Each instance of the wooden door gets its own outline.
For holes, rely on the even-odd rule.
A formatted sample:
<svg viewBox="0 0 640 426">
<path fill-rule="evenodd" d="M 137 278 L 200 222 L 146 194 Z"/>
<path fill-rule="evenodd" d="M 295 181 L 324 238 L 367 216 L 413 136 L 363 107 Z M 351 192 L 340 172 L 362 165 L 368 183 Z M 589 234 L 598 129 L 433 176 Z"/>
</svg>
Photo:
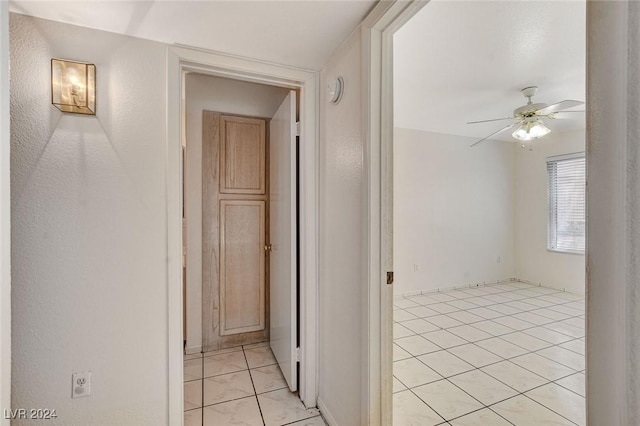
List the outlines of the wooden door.
<svg viewBox="0 0 640 426">
<path fill-rule="evenodd" d="M 208 111 L 203 111 L 203 238 L 203 350 L 207 351 L 269 340 L 269 293 L 265 247 L 267 238 L 268 202 L 267 155 L 267 120 L 263 119 L 227 115 Z"/>
</svg>

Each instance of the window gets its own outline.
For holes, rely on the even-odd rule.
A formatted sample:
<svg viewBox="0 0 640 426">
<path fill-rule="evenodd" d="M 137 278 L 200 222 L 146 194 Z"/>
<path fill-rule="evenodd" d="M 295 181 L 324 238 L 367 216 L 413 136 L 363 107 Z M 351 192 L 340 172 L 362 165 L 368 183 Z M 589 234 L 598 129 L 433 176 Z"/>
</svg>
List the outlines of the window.
<svg viewBox="0 0 640 426">
<path fill-rule="evenodd" d="M 585 210 L 586 176 L 586 163 L 584 153 L 579 153 L 547 158 L 549 215 L 547 241 L 547 248 L 553 251 L 584 254 L 585 250 L 586 219 Z"/>
</svg>

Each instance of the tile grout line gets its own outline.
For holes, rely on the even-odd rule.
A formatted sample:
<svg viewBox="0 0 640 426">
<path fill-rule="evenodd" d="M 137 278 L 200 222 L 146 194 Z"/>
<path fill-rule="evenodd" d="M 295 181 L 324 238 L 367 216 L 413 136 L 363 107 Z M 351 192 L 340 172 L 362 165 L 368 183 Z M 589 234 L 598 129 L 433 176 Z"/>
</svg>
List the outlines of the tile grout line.
<svg viewBox="0 0 640 426">
<path fill-rule="evenodd" d="M 498 413 L 491 409 L 492 406 L 507 400 L 521 395 L 538 404 L 552 412 L 570 421 L 575 424 L 574 421 L 557 412 L 540 402 L 525 394 L 525 393 L 541 387 L 553 384 L 562 388 L 580 397 L 584 398 L 583 396 L 556 382 L 558 381 L 576 374 L 581 374 L 582 370 L 574 371 L 570 374 L 562 376 L 552 380 L 542 376 L 522 366 L 511 361 L 512 359 L 531 354 L 535 354 L 548 360 L 571 370 L 573 370 L 573 368 L 556 360 L 544 355 L 537 353 L 540 351 L 551 348 L 556 347 L 563 349 L 579 356 L 584 356 L 583 354 L 561 346 L 561 345 L 578 340 L 582 341 L 583 337 L 579 337 L 573 336 L 545 327 L 545 325 L 563 322 L 570 319 L 584 316 L 584 314 L 576 315 L 570 315 L 566 313 L 552 309 L 551 308 L 577 302 L 580 300 L 568 300 L 565 302 L 560 303 L 556 302 L 549 306 L 545 307 L 538 307 L 528 310 L 523 310 L 520 308 L 509 307 L 517 309 L 521 312 L 515 312 L 511 314 L 505 314 L 502 312 L 489 308 L 489 306 L 505 305 L 509 303 L 519 301 L 523 298 L 492 304 L 494 305 L 478 306 L 492 310 L 497 313 L 503 314 L 501 316 L 489 319 L 485 318 L 483 320 L 490 320 L 500 318 L 512 317 L 519 314 L 536 310 L 544 309 L 548 309 L 563 315 L 569 315 L 567 318 L 561 319 L 555 319 L 546 317 L 540 314 L 534 313 L 534 315 L 538 315 L 543 318 L 551 320 L 550 322 L 543 324 L 537 324 L 515 317 L 515 319 L 531 324 L 533 326 L 518 330 L 498 322 L 496 323 L 513 330 L 512 332 L 473 341 L 471 341 L 463 337 L 449 331 L 449 332 L 467 343 L 459 345 L 455 345 L 448 348 L 443 348 L 436 343 L 431 341 L 419 333 L 415 333 L 413 330 L 409 329 L 412 333 L 413 336 L 417 335 L 422 337 L 431 343 L 445 351 L 449 354 L 459 359 L 474 368 L 461 373 L 456 374 L 445 377 L 437 371 L 432 369 L 441 379 L 412 387 L 407 386 L 405 383 L 394 375 L 394 378 L 417 397 L 426 405 L 434 411 L 441 417 L 445 418 L 442 416 L 414 392 L 413 391 L 414 388 L 422 386 L 442 380 L 446 380 L 451 384 L 463 392 L 474 400 L 478 401 L 483 407 L 479 409 L 451 419 L 445 419 L 445 423 L 458 418 L 486 408 L 487 408 L 502 418 Z M 450 380 L 450 378 L 463 374 L 468 373 L 475 370 L 479 370 L 495 380 L 501 383 L 516 392 L 516 394 L 503 400 L 487 405 L 473 397 L 473 396 Z M 506 361 L 527 371 L 544 380 L 546 382 L 523 392 L 521 392 L 495 377 L 488 372 L 481 369 L 504 361 Z M 568 340 L 563 342 L 555 343 L 549 342 L 524 332 L 532 338 L 536 338 L 550 345 L 536 350 L 530 350 L 500 337 L 519 332 L 523 332 L 535 328 L 543 328 L 549 331 L 564 335 L 571 338 Z M 448 350 L 453 348 L 465 345 L 466 344 L 471 344 L 492 354 L 500 358 L 500 361 L 484 365 L 480 367 L 476 367 Z M 490 350 L 475 344 L 478 342 L 491 339 L 493 338 L 497 338 L 527 351 L 527 353 L 506 358 Z M 431 369 L 426 363 L 417 358 L 421 356 L 431 353 L 438 352 L 440 351 L 434 351 L 419 355 L 413 355 L 405 349 L 398 343 L 398 347 L 399 347 L 411 355 L 410 357 L 393 361 L 396 362 L 408 359 L 415 358 L 424 365 Z M 474 328 L 488 334 L 492 334 L 471 325 L 474 323 L 464 323 L 460 325 L 452 326 L 446 328 L 438 326 L 439 330 L 443 330 L 447 331 L 452 328 L 460 327 L 464 325 L 472 326 Z M 445 303 L 458 309 L 458 311 L 447 312 L 450 314 L 454 312 L 465 312 L 475 308 L 471 308 L 461 309 L 454 305 L 446 303 L 455 301 L 451 301 L 439 302 L 436 303 Z M 425 319 L 429 317 L 418 317 L 404 321 L 410 321 L 416 319 L 422 319 L 430 324 L 434 324 Z M 457 319 L 445 313 L 439 313 L 439 315 L 444 315 L 457 321 Z M 423 305 L 413 301 L 411 302 L 420 304 L 418 306 L 428 307 L 428 305 Z M 510 291 L 526 290 L 526 288 L 519 288 L 515 290 Z M 545 294 L 541 294 L 541 296 L 546 296 L 554 293 L 547 293 Z M 469 297 L 455 299 L 458 300 L 463 300 Z M 401 310 L 406 311 L 405 308 L 398 308 Z M 530 298 L 541 297 L 539 296 L 532 296 Z M 397 345 L 396 339 L 392 342 Z M 571 323 L 566 325 L 574 327 Z M 474 296 L 478 298 L 483 296 Z M 474 303 L 469 301 L 467 302 L 472 304 Z M 411 301 L 410 298 L 405 298 Z M 413 315 L 412 313 L 408 312 L 409 314 Z M 457 290 L 451 290 L 454 292 Z M 509 423 L 512 423 L 506 419 Z M 401 324 L 401 322 L 396 323 Z M 422 334 L 427 334 L 427 332 Z M 403 391 L 398 391 L 398 393 Z M 553 303 L 548 301 L 546 302 Z M 499 292 L 503 293 L 507 292 Z M 492 293 L 496 294 L 500 293 Z M 408 337 L 412 336 L 404 336 Z"/>
<path fill-rule="evenodd" d="M 501 315 L 490 318 L 485 318 L 477 314 L 473 314 L 483 318 L 483 320 L 490 320 L 525 313 L 534 313 L 533 311 L 537 311 L 545 309 L 549 310 L 568 317 L 563 319 L 551 318 L 539 313 L 534 314 L 548 319 L 554 322 L 563 321 L 572 318 L 584 316 L 584 313 L 573 315 L 551 309 L 551 308 L 568 304 L 576 301 L 565 302 L 561 303 L 553 303 L 545 307 L 533 305 L 533 309 L 526 309 L 509 307 L 513 309 L 517 309 L 520 312 L 508 314 L 497 310 L 494 307 L 500 305 L 524 300 L 525 299 L 511 300 L 508 302 L 497 302 L 487 305 L 477 305 L 471 308 L 460 308 L 449 303 L 453 301 L 432 303 L 429 304 L 406 308 L 399 308 L 393 311 L 401 310 L 417 317 L 411 319 L 425 318 L 442 315 L 446 315 L 454 313 L 470 311 L 475 309 L 484 308 Z M 418 317 L 407 310 L 421 307 L 427 308 L 437 313 L 439 315 L 431 315 L 427 317 Z M 440 312 L 436 309 L 430 308 L 427 307 L 438 304 L 446 304 L 456 310 L 446 312 Z M 410 320 L 405 320 L 396 322 L 400 323 L 405 322 Z M 533 299 L 537 297 L 531 297 L 528 299 Z M 472 304 L 474 303 L 469 301 L 467 302 Z M 483 296 L 476 296 L 479 298 Z"/>
<path fill-rule="evenodd" d="M 580 356 L 585 356 L 579 353 L 562 347 L 563 344 L 581 339 L 581 337 L 573 337 L 569 340 L 558 343 L 553 343 L 525 333 L 530 337 L 535 338 L 544 342 L 549 345 L 538 349 L 532 350 L 518 344 L 502 338 L 504 336 L 506 336 L 527 330 L 535 327 L 521 330 L 514 330 L 508 333 L 474 341 L 470 341 L 460 336 L 455 335 L 466 342 L 464 343 L 447 347 L 444 347 L 432 341 L 420 334 L 416 334 L 414 335 L 419 336 L 443 350 L 448 351 L 451 349 L 456 348 L 470 344 L 474 345 L 506 360 L 526 355 L 530 353 L 535 353 L 548 359 L 569 368 L 573 368 L 567 365 L 543 355 L 538 354 L 536 352 L 555 347 L 559 347 Z M 503 356 L 481 346 L 477 345 L 477 342 L 481 342 L 493 339 L 496 338 L 527 351 L 529 353 L 513 356 L 515 357 L 505 358 Z M 432 351 L 417 355 L 414 355 L 394 340 L 394 344 L 398 345 L 402 349 L 413 357 L 421 356 L 439 351 Z M 407 336 L 396 339 L 399 340 L 413 336 Z M 448 331 L 448 329 L 442 329 L 440 330 Z M 399 361 L 409 358 L 404 358 Z"/>
<path fill-rule="evenodd" d="M 245 368 L 234 372 L 228 372 L 220 374 L 214 374 L 211 378 L 234 374 L 247 371 L 249 374 L 254 394 L 217 402 L 212 404 L 205 405 L 204 401 L 201 402 L 201 407 L 197 407 L 203 409 L 207 407 L 224 404 L 232 401 L 236 401 L 254 396 L 260 412 L 261 420 L 264 426 L 266 423 L 258 397 L 258 395 L 281 391 L 286 388 L 286 385 L 280 388 L 266 390 L 258 394 L 252 372 L 259 369 L 277 365 L 277 363 L 268 363 L 264 365 L 257 366 L 253 368 L 249 367 L 248 358 L 246 353 L 249 349 L 242 347 L 242 355 L 245 362 Z M 304 417 L 285 424 L 289 424 L 310 419 L 321 416 L 321 413 L 310 413 L 308 411 Z M 202 359 L 202 376 L 205 376 L 204 356 Z M 204 422 L 204 411 L 201 418 L 201 422 Z M 203 383 L 206 378 L 203 378 L 199 380 Z M 204 387 L 202 399 L 204 399 Z M 234 353 L 238 353 L 241 351 L 234 351 Z"/>
<path fill-rule="evenodd" d="M 477 370 L 479 370 L 515 390 L 519 392 L 519 391 L 498 378 L 481 369 L 504 362 L 508 362 L 529 372 L 548 382 L 544 384 L 553 383 L 576 374 L 580 374 L 583 370 L 573 370 L 570 374 L 562 376 L 556 379 L 549 379 L 537 373 L 511 361 L 511 359 L 521 356 L 528 355 L 526 354 L 510 358 L 503 358 L 498 361 L 486 364 L 480 367 L 477 367 L 461 358 L 455 354 L 443 349 L 446 352 L 472 367 L 471 369 L 458 373 L 452 374 L 448 376 L 444 376 L 440 373 L 418 358 L 420 356 L 428 355 L 436 352 L 432 352 L 417 356 L 411 356 L 411 357 L 396 361 L 396 362 L 403 361 L 414 358 L 415 359 L 441 376 L 441 379 L 436 380 L 424 383 L 415 387 L 420 386 L 444 379 L 457 376 Z M 410 388 L 397 377 L 393 376 L 406 387 Z"/>
<path fill-rule="evenodd" d="M 190 411 L 201 410 L 200 423 L 203 426 L 204 422 L 204 408 L 225 404 L 234 401 L 255 397 L 256 402 L 259 409 L 261 422 L 265 426 L 266 422 L 258 396 L 264 394 L 272 393 L 281 391 L 288 388 L 285 383 L 283 387 L 273 389 L 273 387 L 258 394 L 253 375 L 253 371 L 268 367 L 277 366 L 276 362 L 266 364 L 253 367 L 249 367 L 247 351 L 254 348 L 246 348 L 246 345 L 242 345 L 239 350 L 230 351 L 220 354 L 212 354 L 207 358 L 212 358 L 217 355 L 223 355 L 242 352 L 243 359 L 245 362 L 245 368 L 235 371 L 231 371 L 206 377 L 204 361 L 207 357 L 202 354 L 197 358 L 192 357 L 188 360 L 182 362 L 200 359 L 201 378 L 199 379 L 185 381 L 183 383 L 200 381 L 201 398 L 200 402 L 200 406 L 189 410 L 184 410 L 184 412 Z M 231 375 L 244 372 L 248 371 L 254 393 L 255 394 L 216 402 L 212 404 L 205 405 L 205 380 L 208 378 L 214 378 L 227 375 Z M 290 425 L 302 421 L 313 419 L 319 417 L 325 426 L 326 423 L 322 416 L 318 411 L 313 413 L 306 411 L 302 418 L 290 421 L 279 426 Z"/>
<path fill-rule="evenodd" d="M 258 407 L 262 421 L 263 425 L 266 425 L 258 397 L 258 396 L 253 379 L 253 377 L 251 373 L 251 369 L 249 365 L 244 346 L 242 348 L 243 356 L 244 356 L 250 378 L 254 392 L 254 394 Z"/>
<path fill-rule="evenodd" d="M 485 408 L 491 409 L 492 406 L 521 395 L 526 397 L 546 408 L 558 415 L 570 421 L 575 424 L 575 422 L 569 419 L 526 394 L 528 392 L 550 384 L 555 384 L 564 388 L 564 387 L 555 382 L 580 373 L 580 371 L 576 371 L 568 375 L 552 380 L 546 378 L 526 368 L 512 362 L 507 359 L 503 359 L 499 361 L 485 365 L 481 367 L 477 367 L 456 356 L 456 354 L 450 353 L 452 355 L 473 367 L 472 369 L 459 373 L 448 376 L 444 376 L 414 356 L 417 360 L 440 375 L 441 379 L 436 380 L 418 385 L 413 387 L 408 386 L 394 375 L 394 378 L 404 385 L 406 389 L 410 391 L 430 408 L 443 418 L 447 422 L 454 420 L 467 415 Z M 472 411 L 451 419 L 447 419 L 434 409 L 415 393 L 413 389 L 433 383 L 437 382 L 445 380 L 484 406 L 477 410 Z M 450 378 L 462 375 L 477 370 L 478 370 L 511 389 L 516 392 L 516 394 L 502 400 L 487 405 L 450 380 Z M 523 391 L 519 391 L 490 373 L 481 369 L 488 366 L 497 364 L 504 361 L 511 362 L 511 363 L 524 369 L 546 381 L 547 382 Z M 490 410 L 501 417 L 501 415 L 493 410 Z M 581 397 L 583 397 L 575 392 L 571 392 Z M 394 393 L 399 393 L 403 391 L 399 391 Z"/>
<path fill-rule="evenodd" d="M 512 331 L 503 334 L 495 335 L 491 335 L 491 337 L 475 340 L 477 341 L 471 341 L 453 333 L 448 329 L 460 327 L 465 325 L 470 326 L 478 330 L 487 334 L 492 334 L 473 325 L 478 322 L 489 321 L 493 321 L 490 319 L 485 319 L 485 320 L 443 328 L 431 323 L 429 323 L 440 328 L 432 332 L 443 330 L 447 331 L 468 342 L 473 343 L 486 340 L 493 338 L 497 338 L 518 332 L 524 332 L 536 328 L 543 328 L 548 331 L 563 335 L 569 338 L 569 340 L 557 343 L 550 342 L 535 336 L 529 334 L 529 336 L 548 343 L 552 346 L 557 346 L 576 340 L 581 339 L 585 336 L 578 337 L 559 332 L 544 326 L 550 324 L 553 322 L 561 322 L 565 320 L 556 320 L 546 324 L 541 325 L 537 325 L 529 322 L 532 326 L 530 327 L 519 329 L 515 329 L 500 323 L 496 323 L 502 326 L 511 329 Z M 418 335 L 428 340 L 429 339 L 423 335 L 431 332 L 421 333 L 417 333 L 412 330 L 408 329 L 413 334 L 409 336 L 405 336 L 395 339 L 393 341 L 401 339 Z M 494 319 L 512 316 L 515 314 L 507 315 L 494 318 Z M 428 316 L 424 318 L 419 318 L 428 322 Z M 513 344 L 527 350 L 530 350 L 514 343 Z M 450 347 L 462 346 L 460 345 L 455 345 Z M 544 348 L 540 348 L 539 350 L 546 349 Z M 520 320 L 524 322 L 528 322 L 524 320 Z M 570 319 L 574 317 L 564 319 Z M 435 344 L 437 343 L 429 341 Z M 573 351 L 571 352 L 578 353 Z"/>
<path fill-rule="evenodd" d="M 578 396 L 586 399 L 586 397 L 567 387 L 562 384 L 558 383 L 558 381 L 559 381 L 572 376 L 576 374 L 582 374 L 582 371 L 580 371 L 572 375 L 563 377 L 555 380 L 551 382 L 573 393 Z"/>
<path fill-rule="evenodd" d="M 538 299 L 542 297 L 551 296 L 554 294 L 563 292 L 548 293 L 544 294 L 542 293 L 536 296 L 526 296 L 519 299 L 511 299 L 507 301 L 499 302 L 486 298 L 488 296 L 498 296 L 501 294 L 513 293 L 519 291 L 528 290 L 524 288 L 520 288 L 520 289 L 504 291 L 487 295 L 469 296 L 468 297 L 445 301 L 436 301 L 431 303 L 423 304 L 411 300 L 411 296 L 404 299 L 418 304 L 418 306 L 407 308 L 398 308 L 404 310 L 422 306 L 426 307 L 430 305 L 441 304 L 445 303 L 459 310 L 466 310 L 484 307 L 491 309 L 490 306 L 494 306 L 514 302 L 521 301 L 527 299 Z M 473 308 L 462 309 L 450 303 L 462 300 L 472 299 L 473 298 L 481 298 L 490 302 L 494 302 L 487 305 L 478 305 L 468 300 L 467 302 L 477 306 Z M 558 305 L 565 305 L 576 302 L 580 300 L 584 300 L 584 298 L 575 300 L 563 299 L 566 301 L 560 302 L 550 302 L 547 300 L 541 299 L 542 301 L 553 304 L 551 306 Z M 528 310 L 529 311 L 549 308 L 549 306 L 544 307 L 528 303 L 536 308 Z M 504 314 L 503 312 L 495 311 L 496 312 Z M 453 290 L 454 292 L 458 290 Z"/>
<path fill-rule="evenodd" d="M 434 293 L 429 293 L 407 296 L 394 300 L 407 300 L 418 297 L 423 297 L 430 298 L 437 301 L 437 299 L 433 299 L 433 295 L 453 293 L 454 292 L 460 292 L 466 294 L 466 297 L 458 298 L 454 296 L 454 300 L 462 300 L 474 297 L 481 297 L 488 296 L 511 293 L 521 291 L 532 291 L 539 294 L 536 296 L 530 296 L 535 297 L 557 294 L 576 294 L 547 287 L 543 287 L 530 285 L 527 287 L 518 287 L 510 289 L 502 289 L 499 291 L 476 295 L 470 295 L 468 291 L 476 290 L 476 288 L 461 290 L 463 289 L 453 289 L 446 291 Z M 543 288 L 552 291 L 542 292 L 536 292 L 533 288 Z M 574 300 L 563 298 L 569 302 L 577 300 L 580 300 L 580 298 Z M 499 284 L 494 287 L 505 284 Z"/>
<path fill-rule="evenodd" d="M 442 377 L 442 379 L 416 386 L 412 388 L 407 387 L 403 382 L 396 378 L 400 382 L 426 405 L 443 418 L 448 425 L 451 420 L 454 420 L 481 410 L 487 408 L 491 410 L 489 405 L 487 405 L 473 396 L 465 390 L 454 383 L 448 378 L 478 370 L 499 381 L 499 380 L 487 373 L 481 370 L 481 367 L 476 367 L 472 365 L 474 368 L 467 371 L 446 377 L 434 370 L 438 374 Z M 428 404 L 413 391 L 414 388 L 437 382 L 438 381 L 445 380 L 480 404 L 481 404 L 481 408 L 471 411 L 450 419 L 447 419 L 441 414 Z M 505 383 L 501 382 L 506 386 L 518 393 L 517 394 L 493 404 L 496 404 L 505 400 L 518 396 L 520 392 Z M 456 356 L 456 355 L 452 353 L 450 354 L 460 359 L 464 362 L 470 365 L 469 363 Z M 502 418 L 499 414 L 494 412 L 497 415 Z M 505 419 L 508 422 L 512 424 L 509 420 Z M 430 367 L 423 362 L 428 368 Z M 419 358 L 418 361 L 422 362 Z"/>
<path fill-rule="evenodd" d="M 572 368 L 559 363 L 556 361 L 548 359 L 572 370 L 571 374 L 566 375 L 559 377 L 556 379 L 549 379 L 535 372 L 510 360 L 530 354 L 535 352 L 529 351 L 529 353 L 509 358 L 504 358 L 497 354 L 493 354 L 502 359 L 498 361 L 486 364 L 480 367 L 476 367 L 476 366 L 463 359 L 454 353 L 450 352 L 446 349 L 441 349 L 444 351 L 464 362 L 474 368 L 459 373 L 453 374 L 445 377 L 440 373 L 418 358 L 421 356 L 427 355 L 440 351 L 431 352 L 416 356 L 412 356 L 398 361 L 403 361 L 409 359 L 414 358 L 438 374 L 444 379 L 461 375 L 472 371 L 479 370 L 515 390 L 519 392 L 519 391 L 488 372 L 481 370 L 484 368 L 503 362 L 508 362 L 529 372 L 548 382 L 544 384 L 553 383 L 559 380 L 572 376 L 576 374 L 580 374 L 582 370 L 575 370 Z M 409 388 L 406 384 L 396 377 L 393 376 L 405 386 Z"/>
<path fill-rule="evenodd" d="M 560 320 L 544 317 L 544 315 L 538 314 L 533 314 L 549 320 L 549 322 L 538 324 L 533 323 L 529 321 L 516 318 L 517 320 L 531 324 L 532 324 L 532 327 L 523 328 L 518 330 L 493 320 L 511 317 L 523 313 L 533 313 L 529 311 L 523 311 L 516 314 L 505 314 L 491 318 L 483 318 L 482 320 L 467 322 L 462 322 L 451 316 L 449 314 L 453 313 L 434 315 L 425 317 L 420 317 L 399 322 L 394 322 L 399 325 L 415 334 L 425 334 L 429 332 L 421 333 L 417 333 L 402 324 L 406 322 L 422 319 L 431 325 L 439 328 L 440 329 L 446 329 L 430 321 L 429 318 L 440 316 L 445 316 L 461 323 L 446 328 L 452 328 L 461 327 L 465 325 L 473 327 L 481 331 L 487 332 L 473 325 L 481 322 L 490 321 L 516 331 L 521 331 L 536 327 L 542 327 L 548 330 L 574 338 L 577 338 L 571 335 L 547 328 L 546 326 L 553 323 L 560 323 L 572 319 L 581 317 L 582 315 L 571 316 Z M 461 310 L 456 312 L 465 312 L 468 310 Z M 579 327 L 568 324 L 567 325 L 577 328 Z"/>
<path fill-rule="evenodd" d="M 569 419 L 538 401 L 532 398 L 528 395 L 526 393 L 550 384 L 555 384 L 555 382 L 550 380 L 542 377 L 549 382 L 534 387 L 522 392 L 516 389 L 499 379 L 493 376 L 489 373 L 482 370 L 483 367 L 479 367 L 474 370 L 470 370 L 464 373 L 460 373 L 459 375 L 467 373 L 471 371 L 479 370 L 484 373 L 516 392 L 516 394 L 504 399 L 500 400 L 488 405 L 480 401 L 464 389 L 453 382 L 449 379 L 458 375 L 453 375 L 444 379 L 448 381 L 453 385 L 484 406 L 483 408 L 487 408 L 491 409 L 491 407 L 500 403 L 516 397 L 521 395 L 526 397 L 548 409 L 552 411 L 562 417 L 574 423 L 571 419 Z M 448 421 L 454 420 L 463 416 L 458 416 L 458 417 L 447 420 Z M 580 374 L 578 373 L 574 373 L 570 375 L 576 374 Z M 501 415 L 497 411 L 496 414 Z M 560 378 L 555 380 L 560 380 Z"/>
<path fill-rule="evenodd" d="M 491 409 L 491 406 L 485 404 L 478 400 L 463 389 L 459 387 L 454 383 L 450 382 L 453 385 L 457 387 L 468 395 L 472 398 L 479 402 L 482 406 L 481 408 L 474 410 L 456 417 L 447 420 L 447 423 L 482 410 L 487 409 L 506 421 L 511 424 L 515 426 L 512 422 L 505 418 L 495 411 Z M 510 397 L 492 404 L 493 405 L 500 403 L 512 398 L 519 396 L 519 394 Z"/>
<path fill-rule="evenodd" d="M 430 341 L 430 342 L 439 347 L 443 350 L 459 359 L 464 362 L 478 369 L 482 368 L 499 363 L 499 362 L 508 361 L 515 365 L 520 367 L 542 378 L 551 382 L 556 380 L 560 380 L 564 378 L 568 377 L 576 373 L 578 373 L 583 370 L 575 370 L 571 367 L 567 365 L 550 358 L 543 355 L 538 354 L 537 352 L 542 350 L 547 349 L 554 347 L 561 347 L 558 346 L 567 342 L 563 342 L 558 344 L 552 344 L 548 342 L 551 345 L 540 349 L 533 351 L 523 347 L 511 342 L 501 339 L 508 343 L 512 344 L 528 351 L 527 353 L 508 358 L 506 358 L 489 350 L 475 344 L 475 342 L 469 342 L 464 344 L 452 346 L 448 348 L 443 348 L 435 343 Z M 549 360 L 562 366 L 570 369 L 575 371 L 573 373 L 553 380 L 548 379 L 531 370 L 516 363 L 510 360 L 530 354 L 535 354 L 543 357 Z M 451 349 L 466 345 L 471 344 L 476 346 L 481 349 L 483 349 L 502 359 L 499 361 L 487 364 L 481 367 L 476 367 L 472 364 L 458 356 L 454 353 L 449 351 Z M 433 351 L 418 355 L 414 355 L 409 352 L 405 349 L 399 346 L 412 356 L 398 361 L 414 358 L 425 365 L 430 368 L 432 368 L 427 365 L 417 357 L 427 355 L 431 353 L 440 352 L 438 351 Z M 569 341 L 579 340 L 581 338 L 576 338 Z M 497 336 L 493 337 L 501 338 Z M 488 338 L 483 340 L 489 340 Z M 469 372 L 474 370 L 468 370 Z M 453 375 L 449 377 L 456 376 Z"/>
<path fill-rule="evenodd" d="M 409 392 L 410 392 L 417 398 L 421 401 L 435 413 L 443 419 L 444 423 L 448 423 L 448 421 L 437 411 L 415 393 L 412 388 L 408 388 Z M 442 423 L 437 423 L 439 424 L 443 423 L 441 422 Z"/>
<path fill-rule="evenodd" d="M 324 419 L 320 413 L 312 415 L 311 416 L 303 419 L 296 420 L 278 426 L 287 426 L 292 425 L 296 423 L 301 422 L 312 419 L 318 417 L 320 417 L 325 425 L 326 425 L 326 423 Z"/>
</svg>

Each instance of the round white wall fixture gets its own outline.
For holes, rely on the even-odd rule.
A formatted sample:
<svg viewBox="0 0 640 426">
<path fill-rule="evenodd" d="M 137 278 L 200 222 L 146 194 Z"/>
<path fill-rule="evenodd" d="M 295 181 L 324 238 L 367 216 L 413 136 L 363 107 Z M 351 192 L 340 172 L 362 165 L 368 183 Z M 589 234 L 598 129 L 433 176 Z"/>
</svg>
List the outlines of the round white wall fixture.
<svg viewBox="0 0 640 426">
<path fill-rule="evenodd" d="M 332 80 L 331 80 L 327 87 L 328 91 L 329 101 L 332 103 L 339 103 L 343 95 L 344 91 L 344 79 L 340 76 Z"/>
</svg>

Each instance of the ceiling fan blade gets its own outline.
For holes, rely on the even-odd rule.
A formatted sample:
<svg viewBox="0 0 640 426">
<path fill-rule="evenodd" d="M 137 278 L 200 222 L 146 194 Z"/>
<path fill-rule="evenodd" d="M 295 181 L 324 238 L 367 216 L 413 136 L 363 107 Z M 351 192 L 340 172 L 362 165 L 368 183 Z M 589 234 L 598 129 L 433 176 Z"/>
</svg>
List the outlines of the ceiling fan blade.
<svg viewBox="0 0 640 426">
<path fill-rule="evenodd" d="M 469 146 L 472 148 L 485 140 L 486 140 L 503 132 L 521 123 L 518 122 L 510 124 L 503 128 L 485 137 L 477 141 L 471 145 Z"/>
<path fill-rule="evenodd" d="M 545 116 L 546 118 L 555 119 L 561 119 L 570 118 L 563 114 L 568 113 L 584 113 L 587 111 L 583 110 L 571 110 L 569 111 L 559 111 L 549 114 Z"/>
<path fill-rule="evenodd" d="M 490 122 L 508 120 L 514 120 L 514 117 L 509 117 L 505 118 L 502 118 L 485 120 L 468 122 L 465 124 L 474 124 Z"/>
<path fill-rule="evenodd" d="M 538 110 L 534 113 L 541 116 L 551 114 L 551 113 L 561 111 L 584 104 L 584 102 L 573 100 L 565 100 L 554 104 L 553 104 Z"/>
</svg>

